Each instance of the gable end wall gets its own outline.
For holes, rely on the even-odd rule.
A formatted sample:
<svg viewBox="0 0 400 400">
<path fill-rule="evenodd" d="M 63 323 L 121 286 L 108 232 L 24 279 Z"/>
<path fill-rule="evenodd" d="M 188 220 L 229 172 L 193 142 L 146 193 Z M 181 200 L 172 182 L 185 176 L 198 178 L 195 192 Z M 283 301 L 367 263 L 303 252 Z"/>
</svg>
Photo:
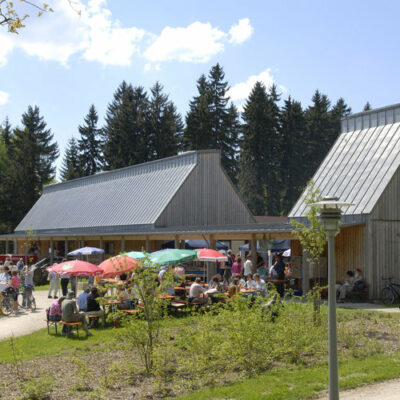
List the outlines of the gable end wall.
<svg viewBox="0 0 400 400">
<path fill-rule="evenodd" d="M 233 187 L 229 179 L 225 174 L 220 164 L 220 154 L 216 152 L 209 153 L 206 152 L 198 154 L 198 164 L 190 174 L 167 207 L 156 221 L 156 226 L 201 226 L 231 224 L 245 224 L 255 222 L 253 217 Z"/>
</svg>

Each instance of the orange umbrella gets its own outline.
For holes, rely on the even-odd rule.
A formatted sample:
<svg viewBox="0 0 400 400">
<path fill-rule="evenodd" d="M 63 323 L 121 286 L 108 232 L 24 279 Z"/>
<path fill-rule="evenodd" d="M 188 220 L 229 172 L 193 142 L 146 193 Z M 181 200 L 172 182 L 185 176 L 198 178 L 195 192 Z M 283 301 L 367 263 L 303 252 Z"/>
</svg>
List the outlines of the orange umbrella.
<svg viewBox="0 0 400 400">
<path fill-rule="evenodd" d="M 102 262 L 99 267 L 103 272 L 103 277 L 112 277 L 117 275 L 121 275 L 122 273 L 127 272 L 139 266 L 140 262 L 130 257 L 126 256 L 115 256 L 117 257 L 112 257 Z"/>
</svg>

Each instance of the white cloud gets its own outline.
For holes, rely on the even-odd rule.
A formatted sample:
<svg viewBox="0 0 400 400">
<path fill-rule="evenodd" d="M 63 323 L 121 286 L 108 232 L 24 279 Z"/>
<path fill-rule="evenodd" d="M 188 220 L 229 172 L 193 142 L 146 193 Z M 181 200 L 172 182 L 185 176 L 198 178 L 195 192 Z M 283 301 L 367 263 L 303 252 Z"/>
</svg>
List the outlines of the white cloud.
<svg viewBox="0 0 400 400">
<path fill-rule="evenodd" d="M 271 73 L 271 69 L 267 68 L 267 69 L 257 75 L 253 75 L 249 77 L 246 81 L 236 84 L 229 90 L 227 94 L 231 99 L 233 101 L 243 100 L 247 98 L 255 84 L 258 81 L 262 82 L 266 87 L 267 89 L 275 82 L 274 78 Z"/>
<path fill-rule="evenodd" d="M 144 66 L 144 70 L 145 72 L 156 71 L 160 71 L 161 69 L 161 65 L 158 63 L 146 63 Z"/>
<path fill-rule="evenodd" d="M 8 104 L 9 98 L 9 94 L 5 92 L 0 90 L 0 106 L 5 105 L 7 102 Z"/>
<path fill-rule="evenodd" d="M 248 18 L 239 20 L 237 24 L 232 26 L 229 32 L 225 32 L 210 24 L 197 21 L 185 27 L 165 27 L 159 35 L 134 26 L 123 27 L 119 21 L 113 17 L 106 0 L 90 0 L 86 5 L 80 0 L 53 0 L 52 7 L 55 11 L 50 14 L 45 13 L 40 19 L 33 16 L 27 20 L 26 27 L 21 30 L 19 35 L 12 35 L 5 32 L 0 34 L 0 67 L 6 65 L 8 57 L 14 49 L 21 49 L 28 55 L 46 61 L 55 61 L 67 67 L 71 57 L 78 56 L 85 60 L 97 62 L 104 65 L 130 66 L 135 55 L 144 58 L 145 62 L 149 64 L 144 66 L 145 71 L 160 69 L 160 62 L 167 61 L 176 61 L 198 63 L 208 62 L 212 57 L 224 51 L 227 44 L 232 43 L 241 43 L 250 37 L 253 29 Z"/>
<path fill-rule="evenodd" d="M 236 44 L 241 44 L 247 40 L 251 37 L 255 29 L 251 26 L 249 18 L 243 18 L 245 19 L 240 19 L 238 23 L 232 26 L 230 30 L 229 29 L 230 38 L 230 42 Z"/>
<path fill-rule="evenodd" d="M 210 23 L 194 22 L 185 28 L 179 27 L 175 28 L 169 27 L 164 28 L 153 44 L 145 51 L 144 55 L 146 59 L 152 62 L 170 61 L 175 60 L 185 62 L 192 62 L 197 63 L 208 62 L 212 56 L 216 55 L 224 50 L 224 45 L 223 40 L 226 38 L 227 34 L 217 28 L 213 28 Z"/>
</svg>

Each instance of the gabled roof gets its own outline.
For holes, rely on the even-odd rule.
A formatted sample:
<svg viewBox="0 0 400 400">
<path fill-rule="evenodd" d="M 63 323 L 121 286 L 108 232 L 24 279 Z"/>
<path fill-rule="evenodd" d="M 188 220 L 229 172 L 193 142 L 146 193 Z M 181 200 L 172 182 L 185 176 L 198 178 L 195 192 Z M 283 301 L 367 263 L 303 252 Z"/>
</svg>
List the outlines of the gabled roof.
<svg viewBox="0 0 400 400">
<path fill-rule="evenodd" d="M 349 216 L 370 214 L 390 181 L 400 166 L 400 103 L 392 106 L 351 115 L 342 120 L 342 132 L 315 174 L 313 178 L 316 188 L 320 188 L 322 197 L 338 197 L 341 201 L 355 204 L 343 210 L 343 214 Z M 305 193 L 304 192 L 290 212 L 288 217 L 304 217 L 306 210 L 306 206 L 304 202 Z"/>
<path fill-rule="evenodd" d="M 32 208 L 16 228 L 15 232 L 24 232 L 32 228 L 37 232 L 54 232 L 62 230 L 67 231 L 86 228 L 94 229 L 100 227 L 108 231 L 107 227 L 123 231 L 121 227 L 138 225 L 143 226 L 153 224 L 171 200 L 195 166 L 197 162 L 197 152 L 188 152 L 177 156 L 95 175 L 45 187 L 42 195 Z"/>
</svg>

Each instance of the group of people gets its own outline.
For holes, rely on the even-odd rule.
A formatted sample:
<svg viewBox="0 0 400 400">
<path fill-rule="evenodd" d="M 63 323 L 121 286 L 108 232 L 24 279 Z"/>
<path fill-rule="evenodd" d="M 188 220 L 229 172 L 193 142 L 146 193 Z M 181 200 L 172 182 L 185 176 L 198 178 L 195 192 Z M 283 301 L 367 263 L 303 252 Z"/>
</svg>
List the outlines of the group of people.
<svg viewBox="0 0 400 400">
<path fill-rule="evenodd" d="M 346 273 L 346 278 L 342 284 L 336 284 L 336 295 L 339 303 L 344 302 L 347 294 L 353 291 L 362 291 L 365 287 L 365 283 L 363 278 L 361 269 L 357 268 L 355 273 L 349 269 Z"/>
<path fill-rule="evenodd" d="M 34 287 L 33 278 L 34 272 L 34 268 L 26 264 L 25 266 L 22 258 L 19 259 L 16 265 L 13 265 L 11 256 L 8 256 L 2 266 L 0 266 L 0 293 L 5 292 L 9 289 L 11 289 L 11 293 L 13 297 L 13 311 L 15 314 L 19 312 L 18 296 L 21 290 L 23 294 L 23 302 L 26 303 L 28 296 L 32 291 Z M 24 306 L 27 304 L 21 304 Z"/>
<path fill-rule="evenodd" d="M 68 323 L 81 322 L 83 329 L 88 337 L 93 335 L 89 330 L 92 326 L 92 321 L 88 325 L 86 318 L 88 317 L 90 321 L 97 319 L 101 319 L 103 328 L 105 325 L 105 312 L 101 308 L 99 303 L 97 300 L 100 296 L 97 286 L 93 286 L 93 287 L 85 289 L 83 293 L 78 298 L 78 305 L 74 298 L 74 292 L 70 291 L 68 292 L 66 297 L 63 296 L 53 301 L 48 311 L 48 320 L 53 322 L 58 321 L 64 321 Z M 67 334 L 66 326 L 64 325 L 62 333 L 63 335 Z"/>
</svg>

